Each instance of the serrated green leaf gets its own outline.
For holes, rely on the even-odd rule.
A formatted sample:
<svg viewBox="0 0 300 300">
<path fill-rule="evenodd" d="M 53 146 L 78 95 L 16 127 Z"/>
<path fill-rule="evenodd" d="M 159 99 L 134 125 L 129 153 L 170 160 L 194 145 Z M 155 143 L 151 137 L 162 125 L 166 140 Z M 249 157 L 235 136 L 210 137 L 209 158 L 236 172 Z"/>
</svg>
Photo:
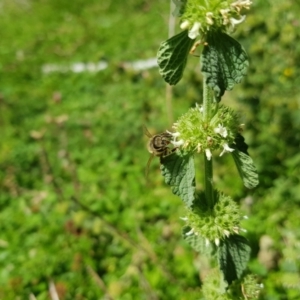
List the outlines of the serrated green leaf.
<svg viewBox="0 0 300 300">
<path fill-rule="evenodd" d="M 221 242 L 218 253 L 219 257 L 219 262 L 220 268 L 224 275 L 225 280 L 230 284 L 235 280 L 240 278 L 247 265 L 250 255 L 251 249 L 246 239 L 239 235 L 233 235 Z"/>
<path fill-rule="evenodd" d="M 171 189 L 174 194 L 179 196 L 183 200 L 187 207 L 191 206 L 194 200 L 195 196 L 195 177 L 194 160 L 192 155 L 185 155 L 178 151 L 170 155 L 165 157 L 161 158 L 161 171 L 166 183 L 171 186 Z"/>
<path fill-rule="evenodd" d="M 187 61 L 187 57 L 192 46 L 195 41 L 188 37 L 188 31 L 186 30 L 161 43 L 160 47 L 158 51 L 157 56 L 158 61 L 159 71 L 164 80 L 171 85 L 174 85 L 178 83 L 182 77 Z"/>
<path fill-rule="evenodd" d="M 248 58 L 246 52 L 238 42 L 225 33 L 217 31 L 208 32 L 206 43 L 208 44 L 204 47 L 201 57 L 201 70 L 204 75 L 207 85 L 213 90 L 218 101 L 220 100 L 226 90 L 231 90 L 235 84 L 240 83 L 247 70 L 248 64 Z"/>
<path fill-rule="evenodd" d="M 251 157 L 243 152 L 238 150 L 239 149 L 235 149 L 231 154 L 232 154 L 234 160 L 239 173 L 241 178 L 243 181 L 245 187 L 251 189 L 255 187 L 259 184 L 258 174 L 255 166 Z"/>
</svg>

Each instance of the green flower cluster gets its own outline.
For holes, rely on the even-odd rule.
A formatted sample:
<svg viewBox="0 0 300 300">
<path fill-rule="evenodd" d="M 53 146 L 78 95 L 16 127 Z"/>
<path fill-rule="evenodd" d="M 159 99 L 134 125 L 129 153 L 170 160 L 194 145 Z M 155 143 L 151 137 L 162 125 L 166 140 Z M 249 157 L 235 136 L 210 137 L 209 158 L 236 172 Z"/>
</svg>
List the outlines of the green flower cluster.
<svg viewBox="0 0 300 300">
<path fill-rule="evenodd" d="M 199 199 L 199 203 L 191 208 L 187 210 L 186 217 L 182 219 L 186 221 L 186 225 L 191 228 L 189 232 L 185 233 L 187 235 L 198 235 L 205 238 L 207 246 L 210 242 L 214 242 L 218 247 L 221 239 L 228 237 L 232 234 L 239 234 L 240 230 L 240 222 L 243 217 L 238 206 L 230 197 L 216 191 L 216 203 L 212 209 L 209 208 L 201 203 L 205 203 L 204 199 Z"/>
<path fill-rule="evenodd" d="M 255 276 L 251 274 L 248 274 L 240 280 L 236 281 L 233 283 L 228 291 L 229 295 L 230 295 L 230 299 L 246 299 L 250 300 L 259 299 L 259 296 L 262 291 L 263 287 L 264 288 L 263 284 L 259 284 L 258 285 L 256 276 Z"/>
<path fill-rule="evenodd" d="M 212 155 L 212 151 L 217 150 L 221 150 L 220 156 L 227 152 L 231 152 L 235 150 L 229 146 L 233 144 L 237 134 L 241 129 L 237 115 L 229 108 L 225 106 L 215 106 L 213 110 L 215 111 L 214 115 L 209 122 L 205 120 L 202 107 L 197 105 L 195 108 L 191 108 L 188 112 L 181 116 L 179 120 L 172 126 L 175 132 L 171 133 L 173 137 L 172 143 L 176 147 L 181 147 L 188 152 L 206 153 L 207 158 L 209 161 Z"/>
<path fill-rule="evenodd" d="M 205 278 L 203 284 L 202 289 L 202 293 L 204 297 L 205 300 L 228 300 L 232 299 L 226 292 L 228 285 L 225 281 L 222 273 L 221 271 L 216 269 L 212 269 Z"/>
<path fill-rule="evenodd" d="M 241 14 L 243 9 L 249 9 L 253 1 L 247 0 L 239 0 L 233 1 L 227 0 L 223 1 L 217 0 L 173 0 L 176 5 L 176 9 L 174 14 L 181 17 L 181 30 L 189 29 L 189 38 L 194 39 L 198 36 L 204 35 L 210 30 L 215 29 L 225 31 L 233 31 L 236 25 L 241 23 L 245 20 L 246 16 Z"/>
</svg>

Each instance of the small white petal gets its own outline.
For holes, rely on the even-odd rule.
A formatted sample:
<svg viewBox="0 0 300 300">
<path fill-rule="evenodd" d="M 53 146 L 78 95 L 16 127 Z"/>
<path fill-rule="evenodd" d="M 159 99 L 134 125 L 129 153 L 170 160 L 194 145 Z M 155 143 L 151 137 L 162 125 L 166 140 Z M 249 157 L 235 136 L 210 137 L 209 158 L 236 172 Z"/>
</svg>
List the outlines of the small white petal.
<svg viewBox="0 0 300 300">
<path fill-rule="evenodd" d="M 228 230 L 225 230 L 223 231 L 227 238 L 228 236 L 229 238 L 230 232 Z"/>
<path fill-rule="evenodd" d="M 243 219 L 249 219 L 247 215 L 245 215 L 244 214 Z"/>
<path fill-rule="evenodd" d="M 239 227 L 233 227 L 233 231 L 237 234 L 239 234 Z"/>
<path fill-rule="evenodd" d="M 178 141 L 171 141 L 172 144 L 176 147 L 178 147 L 184 144 L 184 142 L 182 139 Z"/>
<path fill-rule="evenodd" d="M 198 108 L 201 114 L 202 113 L 203 113 L 204 110 L 202 105 L 198 105 L 198 103 L 196 103 L 196 108 Z"/>
<path fill-rule="evenodd" d="M 222 16 L 227 15 L 228 15 L 228 11 L 229 13 L 230 9 L 220 9 L 220 12 Z"/>
<path fill-rule="evenodd" d="M 181 220 L 186 221 L 189 219 L 186 217 L 180 217 Z"/>
<path fill-rule="evenodd" d="M 213 20 L 212 16 L 213 18 L 213 13 L 211 12 L 207 12 L 206 15 L 206 20 L 207 24 L 212 25 L 213 25 Z"/>
<path fill-rule="evenodd" d="M 224 144 L 223 146 L 225 150 L 225 151 L 229 152 L 233 152 L 234 150 L 234 148 L 231 148 L 227 145 L 229 144 Z"/>
<path fill-rule="evenodd" d="M 206 247 L 208 247 L 210 243 L 210 242 L 206 237 L 205 243 Z"/>
<path fill-rule="evenodd" d="M 212 154 L 210 150 L 211 149 L 205 149 L 205 153 L 208 161 L 209 160 L 210 162 L 212 155 Z"/>
<path fill-rule="evenodd" d="M 189 21 L 186 20 L 184 21 L 180 24 L 180 28 L 183 30 L 187 29 L 188 28 L 190 24 Z"/>
<path fill-rule="evenodd" d="M 252 4 L 252 1 L 248 0 L 237 0 L 237 1 L 231 4 L 231 6 L 236 8 L 238 11 L 238 13 L 241 9 L 242 8 L 244 7 L 245 9 L 249 9 L 251 4 Z"/>
<path fill-rule="evenodd" d="M 230 23 L 234 29 L 234 26 L 239 24 L 243 22 L 246 18 L 246 15 L 243 15 L 239 20 L 234 18 L 230 18 Z"/>
<path fill-rule="evenodd" d="M 219 134 L 223 137 L 226 138 L 228 134 L 226 127 L 225 127 L 220 124 L 218 124 L 218 128 L 217 126 L 214 130 L 214 132 Z"/>
<path fill-rule="evenodd" d="M 194 233 L 194 229 L 192 228 L 190 231 L 185 234 L 187 236 L 192 235 Z"/>
<path fill-rule="evenodd" d="M 220 239 L 219 238 L 215 238 L 215 242 L 216 246 L 219 246 L 220 244 Z"/>
<path fill-rule="evenodd" d="M 197 22 L 195 22 L 189 32 L 188 35 L 190 39 L 195 39 L 199 34 L 200 36 L 199 30 L 201 26 L 201 23 Z"/>
<path fill-rule="evenodd" d="M 178 132 L 171 132 L 167 130 L 166 131 L 167 133 L 171 135 L 173 135 L 171 136 L 175 138 L 176 139 L 179 135 L 180 137 L 180 133 Z"/>
<path fill-rule="evenodd" d="M 223 144 L 223 150 L 220 155 L 221 157 L 224 153 L 229 152 L 233 152 L 234 150 L 234 149 L 229 147 L 227 143 Z"/>
<path fill-rule="evenodd" d="M 180 133 L 178 132 L 173 132 L 175 133 L 171 133 L 174 138 L 181 136 L 180 135 Z"/>
</svg>

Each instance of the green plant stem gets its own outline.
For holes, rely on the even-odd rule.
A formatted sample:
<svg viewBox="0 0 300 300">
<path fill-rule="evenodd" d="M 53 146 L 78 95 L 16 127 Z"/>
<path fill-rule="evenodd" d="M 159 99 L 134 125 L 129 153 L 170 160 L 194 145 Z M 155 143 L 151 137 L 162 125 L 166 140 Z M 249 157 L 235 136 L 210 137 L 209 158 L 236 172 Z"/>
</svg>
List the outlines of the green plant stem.
<svg viewBox="0 0 300 300">
<path fill-rule="evenodd" d="M 203 110 L 204 118 L 206 122 L 209 122 L 211 118 L 212 104 L 212 96 L 211 92 L 206 83 L 206 80 L 204 76 L 203 81 Z"/>
<path fill-rule="evenodd" d="M 205 172 L 204 176 L 205 180 L 205 192 L 207 204 L 208 204 L 210 208 L 213 208 L 214 204 L 213 179 L 213 164 L 212 157 L 209 161 L 207 158 L 205 154 L 204 155 L 204 160 Z"/>
<path fill-rule="evenodd" d="M 204 162 L 205 168 L 204 172 L 205 184 L 205 192 L 207 204 L 208 204 L 210 208 L 213 208 L 214 204 L 214 199 L 213 178 L 213 159 L 208 160 L 206 155 L 204 152 Z M 203 82 L 203 110 L 204 118 L 207 123 L 210 121 L 212 112 L 213 96 L 212 92 L 209 90 L 204 77 Z"/>
</svg>

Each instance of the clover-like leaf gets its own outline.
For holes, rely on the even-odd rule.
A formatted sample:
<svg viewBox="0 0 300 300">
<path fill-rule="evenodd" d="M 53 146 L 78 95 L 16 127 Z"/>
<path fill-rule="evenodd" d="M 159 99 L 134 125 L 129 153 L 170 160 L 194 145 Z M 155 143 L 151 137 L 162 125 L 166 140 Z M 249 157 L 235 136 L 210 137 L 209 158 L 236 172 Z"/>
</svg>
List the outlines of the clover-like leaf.
<svg viewBox="0 0 300 300">
<path fill-rule="evenodd" d="M 247 241 L 243 236 L 237 235 L 233 235 L 221 242 L 218 254 L 219 258 L 219 262 L 220 268 L 224 275 L 225 280 L 230 284 L 235 280 L 240 278 L 246 267 L 250 256 L 251 249 Z"/>
<path fill-rule="evenodd" d="M 186 155 L 179 151 L 177 151 L 172 154 L 168 156 L 161 158 L 161 171 L 166 183 L 171 186 L 171 189 L 174 194 L 179 196 L 188 207 L 192 205 L 195 198 L 195 177 L 194 160 L 192 155 Z"/>
<path fill-rule="evenodd" d="M 226 89 L 227 90 L 231 90 L 235 84 L 240 83 L 247 70 L 248 64 L 248 58 L 246 53 L 242 46 L 235 40 L 224 32 L 216 31 L 208 32 L 206 40 L 207 44 L 204 48 L 201 57 L 201 70 L 204 75 L 207 84 L 215 93 L 217 101 L 220 101 Z"/>
<path fill-rule="evenodd" d="M 164 80 L 171 85 L 174 85 L 178 83 L 182 77 L 187 61 L 187 57 L 192 46 L 195 41 L 188 37 L 188 31 L 186 30 L 182 32 L 163 42 L 162 42 L 158 51 L 157 56 L 159 71 Z"/>
</svg>

